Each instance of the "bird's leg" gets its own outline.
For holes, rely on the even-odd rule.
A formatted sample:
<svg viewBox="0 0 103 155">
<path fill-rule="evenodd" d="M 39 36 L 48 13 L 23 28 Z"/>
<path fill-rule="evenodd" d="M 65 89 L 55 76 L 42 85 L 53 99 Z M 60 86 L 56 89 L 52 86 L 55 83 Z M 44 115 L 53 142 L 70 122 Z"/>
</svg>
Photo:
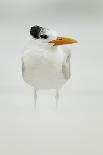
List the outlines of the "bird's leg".
<svg viewBox="0 0 103 155">
<path fill-rule="evenodd" d="M 34 108 L 36 112 L 36 108 L 37 96 L 37 91 L 34 87 Z"/>
<path fill-rule="evenodd" d="M 55 95 L 56 103 L 56 110 L 58 108 L 59 96 L 59 91 L 60 90 L 56 89 L 56 97 Z"/>
</svg>

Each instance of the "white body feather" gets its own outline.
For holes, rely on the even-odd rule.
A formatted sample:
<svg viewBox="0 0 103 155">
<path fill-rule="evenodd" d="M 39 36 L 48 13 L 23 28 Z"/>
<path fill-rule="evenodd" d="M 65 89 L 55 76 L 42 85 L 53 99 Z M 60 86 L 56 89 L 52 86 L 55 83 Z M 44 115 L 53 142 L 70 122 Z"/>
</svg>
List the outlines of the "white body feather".
<svg viewBox="0 0 103 155">
<path fill-rule="evenodd" d="M 47 43 L 43 43 L 43 44 L 33 39 L 31 39 L 27 47 L 26 48 L 22 57 L 22 72 L 24 81 L 36 89 L 57 89 L 61 88 L 64 83 L 70 78 L 70 51 L 68 48 L 68 46 L 53 46 Z"/>
</svg>

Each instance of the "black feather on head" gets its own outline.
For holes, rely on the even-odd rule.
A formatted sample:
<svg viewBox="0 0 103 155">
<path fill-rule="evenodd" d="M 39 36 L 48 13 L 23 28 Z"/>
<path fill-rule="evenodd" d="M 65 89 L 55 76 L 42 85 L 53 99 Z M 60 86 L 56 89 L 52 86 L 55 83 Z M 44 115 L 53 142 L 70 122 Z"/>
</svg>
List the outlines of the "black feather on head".
<svg viewBox="0 0 103 155">
<path fill-rule="evenodd" d="M 40 37 L 40 32 L 44 29 L 41 27 L 36 25 L 32 27 L 31 26 L 30 33 L 35 39 L 39 39 Z"/>
</svg>

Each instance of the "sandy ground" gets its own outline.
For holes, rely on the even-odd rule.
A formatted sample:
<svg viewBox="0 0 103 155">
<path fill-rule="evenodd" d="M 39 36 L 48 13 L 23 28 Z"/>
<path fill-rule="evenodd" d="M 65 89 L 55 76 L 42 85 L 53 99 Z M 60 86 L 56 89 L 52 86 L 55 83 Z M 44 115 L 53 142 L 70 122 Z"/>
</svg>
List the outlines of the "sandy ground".
<svg viewBox="0 0 103 155">
<path fill-rule="evenodd" d="M 11 155 L 18 154 L 23 155 L 34 154 L 39 155 L 43 154 L 47 155 L 58 154 L 63 155 L 61 154 L 84 155 L 90 154 L 97 155 L 97 154 L 102 155 L 103 153 L 102 145 L 103 143 L 103 95 L 96 95 L 90 94 L 88 95 L 75 92 L 70 93 L 61 95 L 58 110 L 56 110 L 54 96 L 54 92 L 50 94 L 40 92 L 38 95 L 39 98 L 37 104 L 37 109 L 35 113 L 34 111 L 33 102 L 33 98 L 32 93 L 12 93 L 2 94 L 0 98 L 0 152 L 2 155 L 11 154 Z"/>
</svg>

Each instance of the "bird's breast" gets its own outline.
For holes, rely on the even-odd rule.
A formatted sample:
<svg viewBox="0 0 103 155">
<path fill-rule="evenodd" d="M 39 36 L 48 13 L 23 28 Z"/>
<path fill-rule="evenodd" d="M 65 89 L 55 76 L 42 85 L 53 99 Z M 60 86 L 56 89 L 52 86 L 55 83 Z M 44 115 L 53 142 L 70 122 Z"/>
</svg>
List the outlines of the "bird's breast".
<svg viewBox="0 0 103 155">
<path fill-rule="evenodd" d="M 54 87 L 59 87 L 57 86 L 61 84 L 60 83 L 64 82 L 64 79 L 62 73 L 62 69 L 63 55 L 62 50 L 58 49 L 58 50 L 54 48 L 53 50 L 49 49 L 51 50 L 40 51 L 36 52 L 26 53 L 23 58 L 25 68 L 24 75 L 24 80 L 28 83 L 34 87 L 41 88 L 45 88 Z"/>
</svg>

